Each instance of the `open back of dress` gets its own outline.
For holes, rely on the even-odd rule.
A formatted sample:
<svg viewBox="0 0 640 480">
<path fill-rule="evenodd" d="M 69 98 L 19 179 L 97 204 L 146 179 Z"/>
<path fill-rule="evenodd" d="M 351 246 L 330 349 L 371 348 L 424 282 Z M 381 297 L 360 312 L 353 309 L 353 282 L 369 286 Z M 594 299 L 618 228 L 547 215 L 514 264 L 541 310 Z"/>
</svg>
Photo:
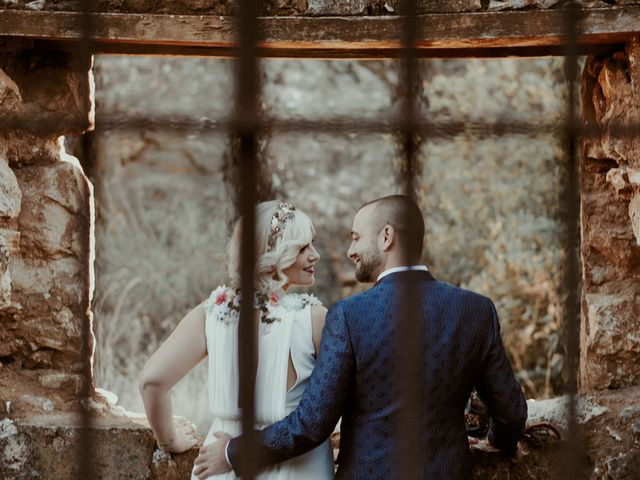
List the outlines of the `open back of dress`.
<svg viewBox="0 0 640 480">
<path fill-rule="evenodd" d="M 297 407 L 315 364 L 315 351 L 312 337 L 311 306 L 321 304 L 315 297 L 305 294 L 285 294 L 268 306 L 271 323 L 259 321 L 258 336 L 258 360 L 255 390 L 255 408 L 256 428 L 260 429 L 280 420 Z M 216 289 L 205 303 L 206 320 L 205 331 L 208 354 L 208 382 L 209 404 L 212 423 L 204 444 L 215 442 L 212 432 L 224 431 L 234 436 L 241 434 L 241 412 L 238 406 L 239 378 L 238 357 L 238 311 L 233 308 L 235 291 L 223 286 Z M 324 479 L 333 478 L 333 457 L 328 441 L 306 454 L 266 470 L 258 478 L 266 480 L 305 479 Z M 296 372 L 296 383 L 288 390 L 287 382 L 290 356 Z M 212 479 L 237 478 L 230 472 L 224 475 L 208 477 Z"/>
</svg>

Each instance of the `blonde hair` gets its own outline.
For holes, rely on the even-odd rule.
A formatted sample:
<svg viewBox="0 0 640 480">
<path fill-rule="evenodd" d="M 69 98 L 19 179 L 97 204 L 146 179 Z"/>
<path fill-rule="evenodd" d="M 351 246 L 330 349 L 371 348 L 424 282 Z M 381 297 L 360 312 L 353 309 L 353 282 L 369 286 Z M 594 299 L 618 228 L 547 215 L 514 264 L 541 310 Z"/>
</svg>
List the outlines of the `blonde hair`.
<svg viewBox="0 0 640 480">
<path fill-rule="evenodd" d="M 271 232 L 271 221 L 280 201 L 274 200 L 260 203 L 256 207 L 256 226 L 255 233 L 256 237 L 257 257 L 255 274 L 256 290 L 262 293 L 270 293 L 278 290 L 288 283 L 288 278 L 282 271 L 294 263 L 301 249 L 312 241 L 316 231 L 310 219 L 303 211 L 296 209 L 292 218 L 287 219 L 283 225 L 281 234 L 277 239 L 272 249 L 268 251 L 268 243 Z M 240 285 L 240 235 L 242 219 L 239 219 L 234 226 L 227 250 L 228 254 L 227 263 L 231 286 L 237 289 Z"/>
</svg>

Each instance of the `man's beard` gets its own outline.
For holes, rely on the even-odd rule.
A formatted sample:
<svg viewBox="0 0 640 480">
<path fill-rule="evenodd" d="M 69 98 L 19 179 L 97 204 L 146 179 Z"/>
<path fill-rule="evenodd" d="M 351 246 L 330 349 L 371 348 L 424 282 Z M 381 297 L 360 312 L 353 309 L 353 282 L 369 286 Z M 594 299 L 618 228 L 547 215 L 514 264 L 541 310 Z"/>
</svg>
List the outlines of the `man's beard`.
<svg viewBox="0 0 640 480">
<path fill-rule="evenodd" d="M 364 252 L 360 257 L 361 261 L 359 267 L 356 266 L 356 279 L 360 282 L 366 283 L 367 282 L 373 282 L 374 280 L 372 277 L 374 271 L 382 263 L 382 254 L 376 245 L 371 245 L 369 249 Z"/>
</svg>

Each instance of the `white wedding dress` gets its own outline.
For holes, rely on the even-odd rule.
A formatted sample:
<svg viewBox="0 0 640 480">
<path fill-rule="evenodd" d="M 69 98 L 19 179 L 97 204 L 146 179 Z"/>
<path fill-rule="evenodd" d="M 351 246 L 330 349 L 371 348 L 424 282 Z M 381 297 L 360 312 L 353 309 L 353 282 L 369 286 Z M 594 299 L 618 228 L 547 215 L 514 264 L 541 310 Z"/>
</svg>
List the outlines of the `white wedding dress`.
<svg viewBox="0 0 640 480">
<path fill-rule="evenodd" d="M 275 321 L 267 324 L 260 321 L 258 330 L 259 344 L 255 391 L 256 413 L 256 428 L 261 429 L 283 418 L 297 407 L 315 364 L 315 351 L 312 339 L 311 305 L 320 304 L 318 299 L 308 294 L 286 294 L 268 304 L 269 319 Z M 205 328 L 208 356 L 208 382 L 209 404 L 212 423 L 205 440 L 204 445 L 214 442 L 213 432 L 224 431 L 235 437 L 241 434 L 240 410 L 238 404 L 239 371 L 237 354 L 238 342 L 238 310 L 229 307 L 233 300 L 238 300 L 232 289 L 223 286 L 216 289 L 205 303 L 206 321 Z M 257 478 L 261 480 L 321 480 L 334 478 L 333 454 L 328 440 L 310 452 L 265 470 Z M 293 363 L 298 379 L 291 389 L 287 390 L 289 355 Z M 212 476 L 207 479 L 236 479 L 232 471 L 225 474 Z M 192 474 L 192 480 L 198 479 Z"/>
</svg>

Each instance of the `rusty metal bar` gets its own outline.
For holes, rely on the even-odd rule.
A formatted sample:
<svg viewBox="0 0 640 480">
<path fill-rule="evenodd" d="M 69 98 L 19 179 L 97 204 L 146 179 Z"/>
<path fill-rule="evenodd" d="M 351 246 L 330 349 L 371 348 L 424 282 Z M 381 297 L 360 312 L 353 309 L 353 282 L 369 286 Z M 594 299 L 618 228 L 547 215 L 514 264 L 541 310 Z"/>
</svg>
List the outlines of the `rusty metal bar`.
<svg viewBox="0 0 640 480">
<path fill-rule="evenodd" d="M 97 478 L 94 466 L 94 448 L 92 430 L 91 408 L 93 392 L 92 365 L 93 338 L 92 331 L 89 293 L 87 293 L 84 301 L 85 305 L 81 329 L 82 340 L 81 351 L 82 376 L 83 380 L 79 395 L 80 429 L 78 438 L 77 479 L 81 480 Z M 79 28 L 82 36 L 77 48 L 77 64 L 80 75 L 87 75 L 92 65 L 91 40 L 93 36 L 93 23 L 91 15 L 92 3 L 88 0 L 81 0 L 82 14 L 79 18 L 80 23 Z M 88 135 L 83 135 L 81 145 L 83 158 L 88 159 L 91 154 Z M 91 248 L 90 238 L 86 238 L 86 245 Z M 89 280 L 84 285 L 89 289 Z M 88 214 L 87 219 L 92 218 Z"/>
<path fill-rule="evenodd" d="M 402 405 L 399 414 L 399 449 L 397 477 L 401 479 L 416 478 L 424 478 L 423 464 L 420 460 L 422 446 L 421 441 L 423 410 L 422 395 L 424 391 L 425 367 L 424 322 L 419 308 L 418 291 L 412 275 L 406 274 L 401 285 L 401 289 L 397 339 L 400 343 L 398 350 L 401 356 Z M 418 150 L 418 126 L 420 114 L 416 109 L 416 104 L 420 94 L 419 67 L 416 46 L 418 33 L 416 0 L 404 0 L 402 4 L 403 25 L 402 52 L 399 81 L 401 108 L 401 116 L 395 120 L 401 151 L 402 192 L 415 201 L 416 170 Z M 410 234 L 406 229 L 400 236 L 404 254 L 403 263 L 408 266 L 411 262 L 408 252 Z M 406 228 L 410 225 L 410 213 L 405 209 L 403 223 Z"/>
<path fill-rule="evenodd" d="M 567 356 L 566 361 L 568 376 L 567 388 L 569 399 L 567 407 L 568 423 L 568 442 L 564 465 L 563 477 L 570 480 L 580 478 L 581 470 L 582 446 L 577 421 L 577 371 L 579 363 L 580 301 L 580 268 L 578 254 L 580 239 L 580 203 L 578 157 L 579 129 L 575 128 L 578 122 L 576 110 L 577 106 L 576 83 L 578 70 L 577 47 L 581 24 L 576 5 L 571 3 L 565 11 L 566 36 L 567 40 L 565 54 L 565 71 L 568 93 L 566 117 L 563 129 L 567 180 L 562 186 L 560 207 L 561 217 L 564 225 L 563 244 L 566 250 L 566 261 L 561 284 L 566 290 L 564 305 L 564 313 L 566 349 Z"/>
<path fill-rule="evenodd" d="M 429 119 L 415 118 L 414 129 L 418 135 L 428 134 L 430 139 L 450 139 L 461 136 L 479 139 L 512 135 L 520 135 L 530 137 L 558 133 L 558 122 L 549 120 L 531 121 L 514 118 L 480 122 L 457 119 L 433 121 Z M 289 133 L 312 133 L 335 134 L 355 133 L 360 134 L 397 134 L 400 119 L 332 118 L 302 119 L 303 118 L 285 119 L 264 117 L 260 124 L 256 126 L 258 134 Z M 95 130 L 100 133 L 115 131 L 160 130 L 181 132 L 225 133 L 239 129 L 233 119 L 223 119 L 195 118 L 183 116 L 162 116 L 150 117 L 131 115 L 108 115 L 100 118 Z M 584 125 L 576 118 L 573 128 L 579 138 L 598 138 L 606 133 L 617 138 L 632 138 L 640 136 L 640 124 L 622 124 L 613 122 L 604 129 L 598 125 Z M 56 133 L 57 124 L 53 122 L 40 122 L 0 119 L 0 130 L 41 134 Z"/>
<path fill-rule="evenodd" d="M 255 385 L 257 365 L 257 336 L 254 309 L 256 251 L 255 246 L 255 206 L 257 199 L 257 139 L 259 123 L 259 105 L 260 79 L 257 56 L 258 28 L 257 16 L 258 8 L 258 0 L 239 0 L 238 5 L 237 27 L 238 51 L 235 67 L 235 86 L 234 133 L 239 140 L 239 191 L 239 201 L 242 218 L 241 230 L 241 287 L 242 295 L 240 309 L 238 353 L 240 382 L 239 391 L 239 404 L 242 416 L 242 438 L 239 448 L 243 458 L 253 458 L 248 453 L 254 451 L 255 437 Z M 243 477 L 252 480 L 257 472 L 249 465 L 248 474 Z"/>
</svg>

